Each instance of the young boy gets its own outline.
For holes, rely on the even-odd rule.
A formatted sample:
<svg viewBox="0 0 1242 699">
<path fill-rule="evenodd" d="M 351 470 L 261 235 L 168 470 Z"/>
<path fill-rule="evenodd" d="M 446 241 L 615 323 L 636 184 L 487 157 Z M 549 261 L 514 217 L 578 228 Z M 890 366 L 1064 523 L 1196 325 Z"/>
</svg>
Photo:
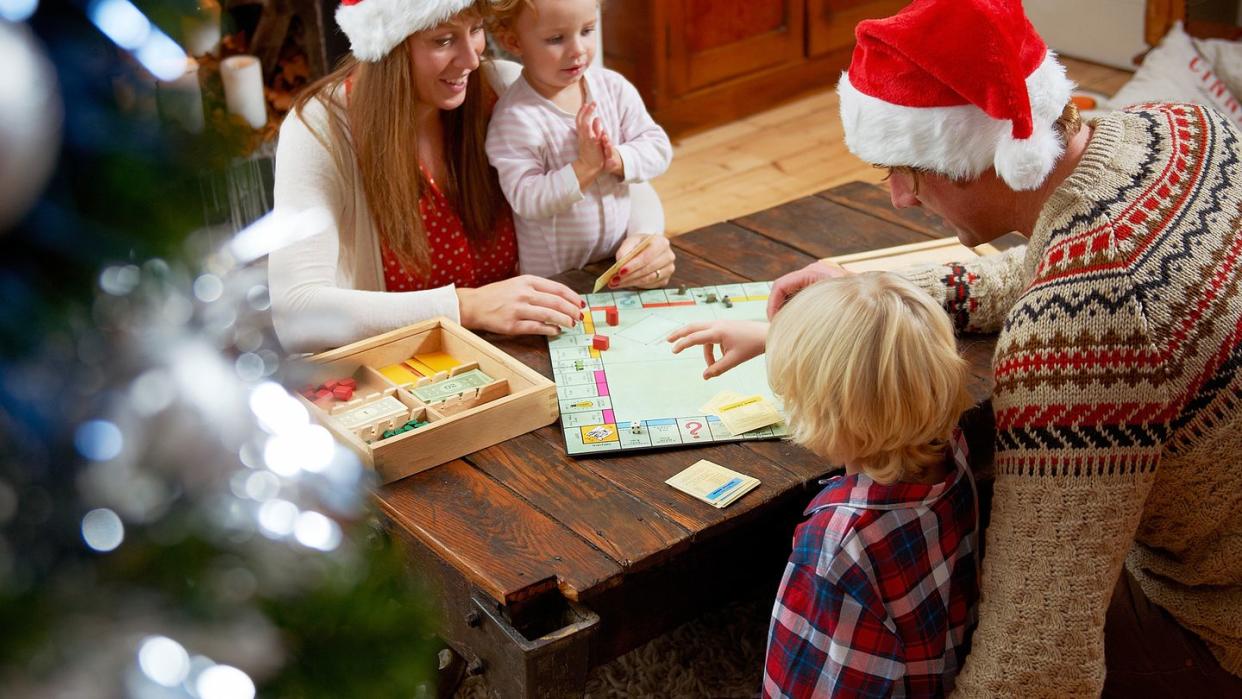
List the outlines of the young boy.
<svg viewBox="0 0 1242 699">
<path fill-rule="evenodd" d="M 965 445 L 955 427 L 960 412 L 970 404 L 965 389 L 966 364 L 958 353 L 949 317 L 923 292 L 895 274 L 871 273 L 828 280 L 800 292 L 773 320 L 767 340 L 769 381 L 785 404 L 794 441 L 824 457 L 845 465 L 846 474 L 832 479 L 804 512 L 810 517 L 796 529 L 793 550 L 773 609 L 762 694 L 772 697 L 827 696 L 879 696 L 938 697 L 948 694 L 965 654 L 977 607 L 976 504 L 966 464 Z"/>
<path fill-rule="evenodd" d="M 967 651 L 977 606 L 977 505 L 962 438 L 955 428 L 959 413 L 970 404 L 965 388 L 966 364 L 958 353 L 950 320 L 931 298 L 903 278 L 885 273 L 869 273 L 826 280 L 801 291 L 781 309 L 765 332 L 769 382 L 784 403 L 793 440 L 828 460 L 845 465 L 845 475 L 832 478 L 804 512 L 809 517 L 795 531 L 793 546 L 772 614 L 762 690 L 764 697 L 940 697 L 948 694 Z M 685 339 L 674 350 L 697 344 L 720 345 L 729 367 L 763 350 L 765 327 L 759 323 L 718 322 L 680 330 L 670 340 Z"/>
</svg>

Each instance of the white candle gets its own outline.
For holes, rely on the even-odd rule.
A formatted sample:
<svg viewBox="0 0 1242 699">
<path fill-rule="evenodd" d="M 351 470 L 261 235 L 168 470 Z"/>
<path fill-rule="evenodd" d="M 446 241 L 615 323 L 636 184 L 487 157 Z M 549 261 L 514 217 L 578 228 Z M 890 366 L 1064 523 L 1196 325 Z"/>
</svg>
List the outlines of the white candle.
<svg viewBox="0 0 1242 699">
<path fill-rule="evenodd" d="M 204 114 L 202 96 L 198 74 L 199 64 L 192 58 L 187 58 L 186 72 L 180 77 L 171 81 L 162 81 L 157 84 L 157 97 L 161 113 L 169 120 L 177 123 L 191 133 L 201 133 L 204 128 Z"/>
<path fill-rule="evenodd" d="M 197 13 L 182 18 L 183 37 L 187 53 L 192 56 L 200 56 L 215 52 L 221 38 L 221 8 L 217 0 L 200 0 Z"/>
<path fill-rule="evenodd" d="M 238 55 L 224 59 L 220 65 L 220 69 L 228 112 L 242 117 L 255 129 L 262 129 L 267 123 L 266 102 L 263 87 L 261 64 L 257 57 L 250 55 Z"/>
</svg>

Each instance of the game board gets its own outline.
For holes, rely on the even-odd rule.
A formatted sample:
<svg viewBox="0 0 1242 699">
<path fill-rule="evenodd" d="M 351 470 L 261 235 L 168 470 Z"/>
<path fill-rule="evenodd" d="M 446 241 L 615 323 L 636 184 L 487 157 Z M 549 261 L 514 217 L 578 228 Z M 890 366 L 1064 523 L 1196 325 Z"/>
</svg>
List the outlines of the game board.
<svg viewBox="0 0 1242 699">
<path fill-rule="evenodd" d="M 730 434 L 717 417 L 704 415 L 700 407 L 721 391 L 731 390 L 744 395 L 762 394 L 780 408 L 768 386 L 764 359 L 761 355 L 708 382 L 701 377 L 705 366 L 702 349 L 695 347 L 674 356 L 665 338 L 674 330 L 689 323 L 717 319 L 764 320 L 770 281 L 690 288 L 680 295 L 677 289 L 599 293 L 585 295 L 590 311 L 577 327 L 548 340 L 567 450 L 570 455 L 696 445 L 719 442 L 775 438 L 786 434 L 784 422 L 737 436 Z M 610 347 L 605 350 L 592 349 L 592 336 L 607 335 Z M 619 324 L 611 327 L 606 322 L 608 308 L 617 308 Z M 631 422 L 640 422 L 637 433 L 632 431 Z M 728 308 L 723 300 L 727 295 L 732 306 Z M 707 301 L 713 293 L 718 301 Z"/>
</svg>

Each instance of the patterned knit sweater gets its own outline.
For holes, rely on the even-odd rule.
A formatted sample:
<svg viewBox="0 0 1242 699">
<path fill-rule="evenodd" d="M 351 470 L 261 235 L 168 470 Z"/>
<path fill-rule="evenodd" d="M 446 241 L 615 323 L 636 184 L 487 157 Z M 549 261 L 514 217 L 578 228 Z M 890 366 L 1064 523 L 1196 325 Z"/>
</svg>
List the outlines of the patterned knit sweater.
<svg viewBox="0 0 1242 699">
<path fill-rule="evenodd" d="M 1103 629 L 1111 594 L 1124 563 L 1152 600 L 1205 640 L 1227 671 L 1242 676 L 1242 276 L 1242 147 L 1237 130 L 1216 113 L 1194 105 L 1146 105 L 1099 120 L 1081 162 L 1045 205 L 1027 246 L 969 264 L 924 268 L 905 272 L 943 301 L 962 331 L 1000 332 L 994 359 L 997 442 L 993 515 L 986 536 L 979 624 L 955 697 L 1098 697 L 1105 677 Z"/>
</svg>

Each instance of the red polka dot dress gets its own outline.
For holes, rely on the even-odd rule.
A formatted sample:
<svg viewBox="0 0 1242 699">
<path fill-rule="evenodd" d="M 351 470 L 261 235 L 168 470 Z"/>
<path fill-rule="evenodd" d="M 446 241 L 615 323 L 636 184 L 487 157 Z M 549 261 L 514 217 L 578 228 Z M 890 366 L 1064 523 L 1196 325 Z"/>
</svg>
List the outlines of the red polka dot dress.
<svg viewBox="0 0 1242 699">
<path fill-rule="evenodd" d="M 476 248 L 467 237 L 462 220 L 448 199 L 424 168 L 423 173 L 430 185 L 419 200 L 419 209 L 428 240 L 430 271 L 426 276 L 419 276 L 404 268 L 386 244 L 380 242 L 386 289 L 391 292 L 423 290 L 454 284 L 460 287 L 474 288 L 516 276 L 518 261 L 516 237 L 512 215 L 507 207 L 497 221 L 495 234 L 492 240 Z"/>
</svg>

